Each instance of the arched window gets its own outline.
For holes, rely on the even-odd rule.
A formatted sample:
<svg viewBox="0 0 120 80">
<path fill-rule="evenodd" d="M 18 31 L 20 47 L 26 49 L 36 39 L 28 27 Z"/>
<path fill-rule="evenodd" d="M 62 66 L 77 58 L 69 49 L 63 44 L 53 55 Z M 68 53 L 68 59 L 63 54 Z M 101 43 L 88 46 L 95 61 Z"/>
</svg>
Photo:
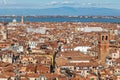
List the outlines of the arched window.
<svg viewBox="0 0 120 80">
<path fill-rule="evenodd" d="M 102 41 L 104 41 L 104 36 L 102 36 Z"/>
<path fill-rule="evenodd" d="M 108 40 L 108 36 L 106 36 L 106 40 Z"/>
</svg>

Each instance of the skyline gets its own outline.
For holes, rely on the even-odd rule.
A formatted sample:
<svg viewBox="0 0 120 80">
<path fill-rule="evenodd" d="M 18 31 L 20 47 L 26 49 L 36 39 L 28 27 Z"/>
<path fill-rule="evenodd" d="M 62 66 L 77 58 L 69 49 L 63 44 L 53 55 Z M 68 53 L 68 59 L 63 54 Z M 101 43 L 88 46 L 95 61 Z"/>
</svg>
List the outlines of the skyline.
<svg viewBox="0 0 120 80">
<path fill-rule="evenodd" d="M 26 0 L 28 1 L 20 0 L 0 0 L 0 8 L 42 8 L 40 9 L 49 8 L 64 7 L 64 6 L 71 7 L 83 7 L 87 8 L 85 7 L 89 8 L 93 7 L 100 8 L 105 8 L 116 9 L 120 9 L 120 1 L 118 0 L 28 0 L 30 1 Z"/>
</svg>

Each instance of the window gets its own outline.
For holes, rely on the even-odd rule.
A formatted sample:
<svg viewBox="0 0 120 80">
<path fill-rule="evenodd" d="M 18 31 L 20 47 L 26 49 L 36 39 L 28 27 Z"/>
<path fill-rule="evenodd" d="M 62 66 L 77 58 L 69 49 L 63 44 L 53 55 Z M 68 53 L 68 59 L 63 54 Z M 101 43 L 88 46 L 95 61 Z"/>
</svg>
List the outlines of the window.
<svg viewBox="0 0 120 80">
<path fill-rule="evenodd" d="M 104 49 L 106 49 L 106 45 L 104 45 Z"/>
<path fill-rule="evenodd" d="M 118 72 L 120 72 L 119 70 Z"/>
<path fill-rule="evenodd" d="M 76 70 L 76 67 L 74 67 L 74 70 Z"/>
<path fill-rule="evenodd" d="M 73 57 L 68 57 L 68 60 L 71 60 L 72 58 Z"/>
<path fill-rule="evenodd" d="M 109 64 L 112 64 L 112 62 L 109 62 Z"/>
<path fill-rule="evenodd" d="M 116 54 L 113 55 L 116 56 Z"/>
<path fill-rule="evenodd" d="M 104 41 L 104 36 L 102 36 L 102 41 Z"/>
<path fill-rule="evenodd" d="M 108 36 L 106 36 L 106 40 L 108 40 Z"/>
</svg>

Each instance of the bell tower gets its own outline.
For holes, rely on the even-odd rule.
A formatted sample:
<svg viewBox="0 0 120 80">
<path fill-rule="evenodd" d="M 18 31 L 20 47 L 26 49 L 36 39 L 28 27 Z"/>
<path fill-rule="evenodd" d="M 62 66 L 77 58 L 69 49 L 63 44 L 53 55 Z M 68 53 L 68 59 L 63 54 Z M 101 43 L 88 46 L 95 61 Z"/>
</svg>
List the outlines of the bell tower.
<svg viewBox="0 0 120 80">
<path fill-rule="evenodd" d="M 99 58 L 101 62 L 101 63 L 105 64 L 105 60 L 106 58 L 109 54 L 109 44 L 110 38 L 109 33 L 105 32 L 101 32 L 103 33 L 100 33 L 100 46 L 99 44 L 100 48 L 100 53 Z"/>
</svg>

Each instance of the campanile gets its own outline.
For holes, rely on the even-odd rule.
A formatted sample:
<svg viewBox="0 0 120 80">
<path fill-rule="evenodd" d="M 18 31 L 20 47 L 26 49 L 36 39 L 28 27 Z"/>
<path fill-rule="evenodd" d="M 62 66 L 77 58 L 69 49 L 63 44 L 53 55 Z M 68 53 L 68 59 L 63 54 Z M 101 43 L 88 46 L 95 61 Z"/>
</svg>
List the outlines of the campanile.
<svg viewBox="0 0 120 80">
<path fill-rule="evenodd" d="M 105 32 L 101 32 L 100 35 L 100 53 L 99 58 L 101 62 L 101 63 L 105 64 L 105 60 L 106 58 L 109 54 L 109 44 L 110 38 L 109 33 Z"/>
</svg>

